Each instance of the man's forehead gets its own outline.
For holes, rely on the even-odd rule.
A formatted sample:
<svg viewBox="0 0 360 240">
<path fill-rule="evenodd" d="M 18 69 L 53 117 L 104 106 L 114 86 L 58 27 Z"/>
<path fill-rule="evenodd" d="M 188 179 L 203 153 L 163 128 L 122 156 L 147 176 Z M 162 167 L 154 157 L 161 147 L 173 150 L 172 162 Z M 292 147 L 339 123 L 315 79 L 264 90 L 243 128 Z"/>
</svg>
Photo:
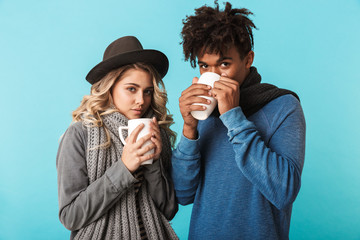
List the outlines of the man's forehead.
<svg viewBox="0 0 360 240">
<path fill-rule="evenodd" d="M 197 58 L 198 60 L 198 62 L 209 61 L 214 61 L 219 62 L 226 59 L 233 59 L 233 50 L 231 49 L 227 49 L 224 51 L 207 51 L 203 52 L 200 56 L 199 54 Z"/>
<path fill-rule="evenodd" d="M 209 47 L 205 47 L 200 50 L 197 56 L 199 58 L 203 58 L 205 54 L 206 55 L 215 55 L 219 57 L 217 58 L 226 58 L 230 56 L 232 52 L 232 51 L 237 50 L 235 46 L 233 45 L 231 46 L 225 46 L 220 49 L 212 49 Z"/>
</svg>

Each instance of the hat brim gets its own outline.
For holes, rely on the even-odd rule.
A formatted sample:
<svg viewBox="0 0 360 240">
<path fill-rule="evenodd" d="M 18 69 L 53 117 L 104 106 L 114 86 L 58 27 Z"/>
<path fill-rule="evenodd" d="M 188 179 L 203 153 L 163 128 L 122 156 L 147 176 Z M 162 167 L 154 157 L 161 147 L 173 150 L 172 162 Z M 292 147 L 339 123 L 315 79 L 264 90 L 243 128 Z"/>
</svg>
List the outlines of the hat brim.
<svg viewBox="0 0 360 240">
<path fill-rule="evenodd" d="M 101 62 L 91 69 L 89 73 L 87 74 L 86 79 L 89 83 L 93 84 L 97 82 L 109 72 L 122 66 L 139 62 L 150 64 L 154 67 L 162 78 L 165 76 L 168 70 L 169 64 L 168 58 L 161 52 L 156 50 L 147 49 L 141 50 L 128 52 L 117 55 L 110 58 L 106 60 Z"/>
</svg>

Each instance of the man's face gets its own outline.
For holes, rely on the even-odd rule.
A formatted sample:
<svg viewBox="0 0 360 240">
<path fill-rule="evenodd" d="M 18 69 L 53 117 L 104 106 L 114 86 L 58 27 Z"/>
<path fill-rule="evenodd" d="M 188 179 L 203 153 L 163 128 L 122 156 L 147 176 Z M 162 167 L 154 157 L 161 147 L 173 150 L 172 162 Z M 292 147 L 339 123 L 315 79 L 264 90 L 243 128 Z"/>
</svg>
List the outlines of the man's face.
<svg viewBox="0 0 360 240">
<path fill-rule="evenodd" d="M 225 51 L 221 57 L 219 52 L 218 54 L 212 53 L 213 54 L 207 53 L 203 54 L 202 56 L 198 56 L 198 63 L 200 70 L 200 74 L 207 72 L 212 72 L 216 73 L 220 75 L 224 72 L 228 78 L 235 80 L 241 85 L 247 76 L 250 68 L 252 64 L 254 56 L 254 52 L 250 51 L 242 60 L 235 46 L 234 46 Z"/>
</svg>

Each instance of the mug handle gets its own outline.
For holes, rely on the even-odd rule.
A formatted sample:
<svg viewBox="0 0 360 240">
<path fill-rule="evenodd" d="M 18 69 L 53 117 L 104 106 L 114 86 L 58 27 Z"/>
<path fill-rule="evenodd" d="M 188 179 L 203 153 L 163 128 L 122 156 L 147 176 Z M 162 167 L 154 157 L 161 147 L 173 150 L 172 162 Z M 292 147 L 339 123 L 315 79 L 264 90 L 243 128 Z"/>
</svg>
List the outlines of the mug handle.
<svg viewBox="0 0 360 240">
<path fill-rule="evenodd" d="M 128 130 L 128 126 L 120 126 L 118 130 L 119 130 L 119 135 L 120 139 L 124 146 L 126 145 L 126 143 L 123 136 L 122 131 L 123 130 Z"/>
</svg>

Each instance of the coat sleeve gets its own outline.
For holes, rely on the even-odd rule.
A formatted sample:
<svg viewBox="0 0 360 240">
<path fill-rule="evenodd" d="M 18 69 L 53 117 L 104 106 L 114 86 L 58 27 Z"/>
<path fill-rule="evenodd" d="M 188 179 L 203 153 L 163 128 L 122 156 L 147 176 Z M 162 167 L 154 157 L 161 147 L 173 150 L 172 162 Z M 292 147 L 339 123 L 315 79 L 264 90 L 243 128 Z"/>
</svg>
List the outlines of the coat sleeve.
<svg viewBox="0 0 360 240">
<path fill-rule="evenodd" d="M 144 165 L 143 167 L 144 173 L 144 177 L 146 180 L 147 187 L 150 195 L 158 209 L 163 213 L 165 217 L 169 220 L 173 219 L 178 210 L 178 206 L 176 201 L 174 188 L 173 183 L 168 173 L 167 173 L 162 165 L 160 160 L 156 160 L 153 164 L 149 165 Z"/>
<path fill-rule="evenodd" d="M 106 213 L 129 187 L 137 181 L 127 169 L 122 161 L 118 161 L 109 168 L 102 177 L 90 184 L 87 171 L 85 155 L 87 138 L 81 123 L 75 123 L 69 127 L 62 138 L 58 150 L 56 161 L 58 180 L 59 216 L 60 220 L 65 227 L 72 231 L 78 230 L 95 221 Z"/>
<path fill-rule="evenodd" d="M 293 203 L 299 191 L 301 183 L 301 174 L 304 162 L 305 146 L 305 122 L 301 106 L 297 100 L 293 100 L 288 103 L 286 108 L 280 108 L 279 114 L 281 118 L 277 119 L 276 124 L 270 124 L 273 134 L 266 144 L 259 134 L 256 127 L 252 122 L 247 120 L 240 107 L 235 108 L 221 115 L 220 118 L 228 130 L 228 136 L 235 153 L 235 160 L 239 168 L 247 178 L 271 203 L 279 209 L 286 208 Z"/>
<path fill-rule="evenodd" d="M 163 148 L 163 152 L 161 154 L 161 159 L 153 161 L 153 164 L 143 165 L 144 178 L 145 178 L 148 190 L 155 204 L 168 220 L 173 219 L 178 210 L 178 205 L 176 201 L 175 192 L 173 182 L 170 175 L 170 171 L 169 164 L 171 160 L 171 156 L 170 141 L 165 131 L 161 129 L 162 131 L 162 142 L 167 141 L 167 144 L 163 143 L 163 146 L 169 146 L 168 151 Z"/>
</svg>

